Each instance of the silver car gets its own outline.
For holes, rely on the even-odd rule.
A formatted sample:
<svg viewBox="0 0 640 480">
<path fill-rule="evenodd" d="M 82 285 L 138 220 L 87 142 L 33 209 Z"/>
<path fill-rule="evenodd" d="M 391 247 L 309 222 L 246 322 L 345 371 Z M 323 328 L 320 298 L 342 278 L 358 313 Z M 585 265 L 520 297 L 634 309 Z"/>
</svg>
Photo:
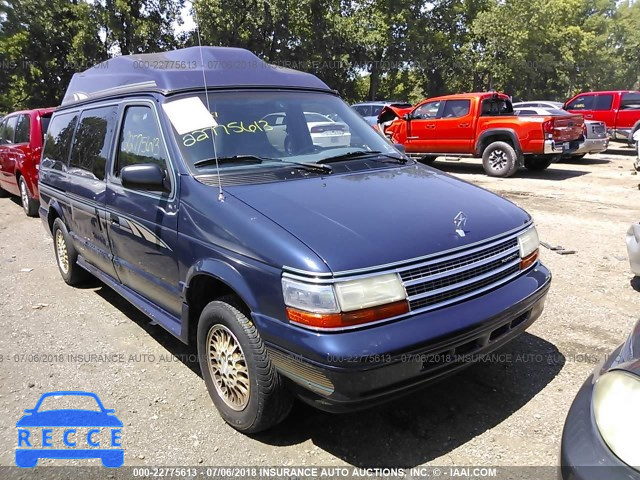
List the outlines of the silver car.
<svg viewBox="0 0 640 480">
<path fill-rule="evenodd" d="M 578 148 L 565 157 L 577 159 L 583 158 L 586 154 L 592 154 L 604 152 L 608 147 L 609 139 L 605 122 L 588 120 L 585 119 L 583 131 L 584 139 Z M 544 103 L 542 102 L 522 102 L 519 104 L 514 104 L 514 113 L 521 116 L 534 115 L 571 115 L 567 111 L 556 108 L 528 107 L 520 106 L 527 103 Z M 546 102 L 550 104 L 555 102 Z"/>
<path fill-rule="evenodd" d="M 348 127 L 344 122 L 336 121 L 323 114 L 312 112 L 304 112 L 305 119 L 309 130 L 313 145 L 325 148 L 340 147 L 350 146 L 351 142 L 351 134 Z M 262 120 L 266 121 L 271 128 L 266 133 L 271 144 L 277 149 L 282 152 L 291 153 L 291 139 L 287 131 L 286 113 L 282 112 L 266 115 Z"/>
</svg>

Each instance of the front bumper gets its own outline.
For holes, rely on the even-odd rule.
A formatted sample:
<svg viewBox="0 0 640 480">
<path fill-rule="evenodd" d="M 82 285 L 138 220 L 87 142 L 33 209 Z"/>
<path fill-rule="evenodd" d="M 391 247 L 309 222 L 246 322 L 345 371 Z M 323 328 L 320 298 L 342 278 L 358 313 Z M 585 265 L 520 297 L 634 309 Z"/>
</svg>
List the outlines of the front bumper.
<svg viewBox="0 0 640 480">
<path fill-rule="evenodd" d="M 604 442 L 596 425 L 592 409 L 592 399 L 595 382 L 600 375 L 608 370 L 610 364 L 619 354 L 621 346 L 607 358 L 607 364 L 597 367 L 582 386 L 573 402 L 565 423 L 561 442 L 560 467 L 560 479 L 565 480 L 587 480 L 620 479 L 636 480 L 640 479 L 640 473 L 627 465 L 617 458 Z"/>
<path fill-rule="evenodd" d="M 290 331 L 277 334 L 272 323 L 258 315 L 254 317 L 268 346 L 271 359 L 280 373 L 288 379 L 301 399 L 323 410 L 334 412 L 345 412 L 368 407 L 411 392 L 466 367 L 520 334 L 540 316 L 551 279 L 550 272 L 539 263 L 536 267 L 510 282 L 488 293 L 454 305 L 385 324 L 353 331 L 330 333 L 313 332 L 279 322 L 282 328 Z"/>
<path fill-rule="evenodd" d="M 592 154 L 604 152 L 608 147 L 609 141 L 608 137 L 600 139 L 585 139 L 576 150 L 571 152 L 570 155 Z"/>
</svg>

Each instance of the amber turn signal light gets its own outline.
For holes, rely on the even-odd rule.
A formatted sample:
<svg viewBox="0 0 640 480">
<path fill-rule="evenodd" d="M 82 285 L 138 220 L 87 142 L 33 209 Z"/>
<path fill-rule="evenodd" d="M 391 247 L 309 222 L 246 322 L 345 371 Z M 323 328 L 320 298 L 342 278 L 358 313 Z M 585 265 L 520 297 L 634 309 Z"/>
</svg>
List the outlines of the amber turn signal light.
<svg viewBox="0 0 640 480">
<path fill-rule="evenodd" d="M 287 307 L 287 314 L 290 321 L 310 327 L 323 328 L 341 328 L 373 322 L 401 315 L 409 312 L 409 306 L 407 300 L 403 300 L 387 304 L 363 309 L 349 312 L 323 314 L 304 311 Z"/>
<path fill-rule="evenodd" d="M 538 258 L 539 252 L 538 248 L 536 250 L 521 260 L 521 269 L 523 270 L 534 264 Z"/>
</svg>

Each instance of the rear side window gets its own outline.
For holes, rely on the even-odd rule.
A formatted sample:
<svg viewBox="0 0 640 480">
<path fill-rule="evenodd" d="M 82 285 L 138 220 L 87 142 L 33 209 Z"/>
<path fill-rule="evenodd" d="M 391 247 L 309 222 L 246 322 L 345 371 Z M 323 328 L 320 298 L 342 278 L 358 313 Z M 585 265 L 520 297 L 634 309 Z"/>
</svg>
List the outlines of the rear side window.
<svg viewBox="0 0 640 480">
<path fill-rule="evenodd" d="M 14 144 L 14 138 L 17 120 L 17 116 L 14 116 L 7 119 L 4 125 L 2 137 L 2 144 Z"/>
<path fill-rule="evenodd" d="M 514 114 L 512 105 L 510 101 L 506 99 L 497 97 L 499 98 L 487 98 L 482 101 L 481 114 L 483 116 L 515 115 Z"/>
<path fill-rule="evenodd" d="M 150 106 L 128 106 L 125 111 L 123 123 L 119 141 L 117 162 L 114 175 L 119 176 L 121 169 L 130 165 L 150 163 L 157 164 L 166 171 L 168 158 L 154 112 Z"/>
<path fill-rule="evenodd" d="M 371 107 L 368 105 L 357 105 L 353 107 L 361 116 L 371 116 Z"/>
<path fill-rule="evenodd" d="M 48 116 L 42 116 L 41 119 L 41 127 L 42 141 L 44 145 L 44 141 L 51 119 L 51 114 L 46 115 Z"/>
<path fill-rule="evenodd" d="M 109 106 L 82 111 L 74 139 L 70 163 L 70 167 L 74 169 L 73 173 L 94 178 L 100 180 L 104 180 L 106 165 L 112 141 L 117 112 L 117 106 Z"/>
<path fill-rule="evenodd" d="M 51 121 L 45 138 L 45 142 L 43 154 L 43 163 L 50 168 L 61 170 L 68 164 L 68 157 L 72 139 L 78 116 L 78 112 L 71 112 L 54 116 Z"/>
<path fill-rule="evenodd" d="M 29 115 L 21 114 L 17 122 L 15 133 L 14 143 L 18 144 L 21 143 L 29 143 L 30 139 L 30 119 Z"/>
<path fill-rule="evenodd" d="M 640 92 L 631 92 L 623 94 L 621 104 L 621 109 L 640 109 Z"/>
<path fill-rule="evenodd" d="M 602 111 L 606 111 L 611 109 L 613 101 L 613 95 L 609 94 L 603 95 L 598 95 L 595 100 L 593 110 Z"/>
<path fill-rule="evenodd" d="M 470 100 L 447 100 L 445 104 L 442 117 L 445 118 L 457 118 L 462 117 L 468 115 L 470 108 Z"/>
<path fill-rule="evenodd" d="M 592 110 L 593 105 L 595 96 L 591 95 L 583 95 L 578 97 L 568 104 L 566 108 L 568 110 Z"/>
</svg>

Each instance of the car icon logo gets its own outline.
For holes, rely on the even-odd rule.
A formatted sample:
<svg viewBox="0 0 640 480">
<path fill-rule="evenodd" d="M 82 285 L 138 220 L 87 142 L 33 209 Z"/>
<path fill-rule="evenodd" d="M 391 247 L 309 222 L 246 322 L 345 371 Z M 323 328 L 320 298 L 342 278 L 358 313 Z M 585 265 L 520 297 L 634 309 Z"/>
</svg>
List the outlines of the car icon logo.
<svg viewBox="0 0 640 480">
<path fill-rule="evenodd" d="M 455 232 L 461 237 L 465 237 L 465 233 L 464 228 L 466 226 L 467 216 L 463 213 L 465 212 L 460 211 L 454 218 Z"/>
<path fill-rule="evenodd" d="M 18 446 L 15 451 L 15 459 L 17 467 L 28 468 L 35 467 L 40 458 L 57 459 L 79 459 L 100 458 L 103 466 L 111 468 L 121 467 L 124 462 L 124 452 L 121 442 L 121 436 L 123 424 L 115 415 L 114 409 L 106 409 L 95 393 L 79 391 L 58 391 L 43 394 L 33 409 L 26 409 L 25 414 L 16 424 L 18 431 Z M 47 406 L 62 399 L 73 403 L 82 400 L 84 407 L 88 402 L 92 409 L 49 409 L 42 406 L 45 401 Z"/>
</svg>

